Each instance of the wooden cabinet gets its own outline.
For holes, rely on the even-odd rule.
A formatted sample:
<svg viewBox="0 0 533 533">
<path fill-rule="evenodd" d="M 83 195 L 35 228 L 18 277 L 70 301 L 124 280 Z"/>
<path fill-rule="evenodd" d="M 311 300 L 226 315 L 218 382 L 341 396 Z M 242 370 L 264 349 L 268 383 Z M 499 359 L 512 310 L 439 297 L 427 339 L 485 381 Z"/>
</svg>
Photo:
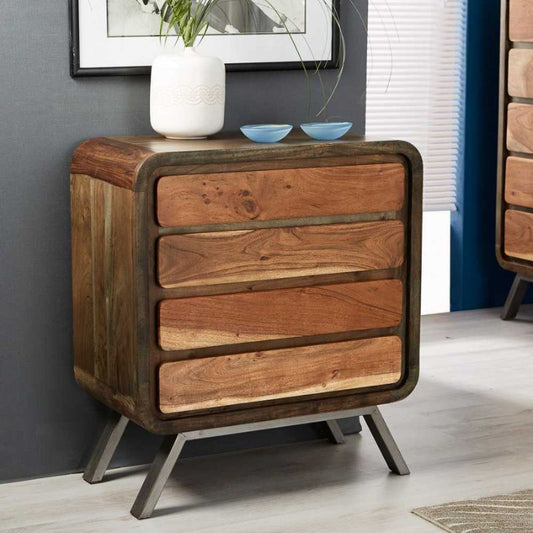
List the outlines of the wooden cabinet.
<svg viewBox="0 0 533 533">
<path fill-rule="evenodd" d="M 231 137 L 200 141 L 171 141 L 155 137 L 103 138 L 83 142 L 73 156 L 71 175 L 75 376 L 80 385 L 101 401 L 151 431 L 164 434 L 377 405 L 405 398 L 413 389 L 418 376 L 421 204 L 421 160 L 414 147 L 402 142 L 372 142 L 354 138 L 332 143 L 321 143 L 296 136 L 282 143 L 266 146 Z"/>
<path fill-rule="evenodd" d="M 533 50 L 530 43 L 533 42 L 533 3 L 529 0 L 502 0 L 502 9 L 500 81 L 500 110 L 497 209 L 496 254 L 501 267 L 516 273 L 517 277 L 510 294 L 502 318 L 514 318 L 525 292 L 526 285 L 533 279 Z"/>
</svg>

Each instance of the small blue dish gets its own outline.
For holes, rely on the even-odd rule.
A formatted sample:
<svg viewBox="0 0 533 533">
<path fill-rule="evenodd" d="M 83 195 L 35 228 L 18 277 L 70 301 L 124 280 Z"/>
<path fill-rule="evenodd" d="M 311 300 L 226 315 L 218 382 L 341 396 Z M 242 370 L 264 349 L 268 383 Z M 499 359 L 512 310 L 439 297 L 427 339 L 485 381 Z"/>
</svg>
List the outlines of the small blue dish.
<svg viewBox="0 0 533 533">
<path fill-rule="evenodd" d="M 317 140 L 330 141 L 338 139 L 345 135 L 352 127 L 352 122 L 317 122 L 315 123 L 309 123 L 301 124 L 301 129 L 309 136 Z"/>
<path fill-rule="evenodd" d="M 278 142 L 284 138 L 289 134 L 293 127 L 292 125 L 284 124 L 259 124 L 257 125 L 245 125 L 240 128 L 243 134 L 251 140 L 257 143 L 274 143 Z"/>
</svg>

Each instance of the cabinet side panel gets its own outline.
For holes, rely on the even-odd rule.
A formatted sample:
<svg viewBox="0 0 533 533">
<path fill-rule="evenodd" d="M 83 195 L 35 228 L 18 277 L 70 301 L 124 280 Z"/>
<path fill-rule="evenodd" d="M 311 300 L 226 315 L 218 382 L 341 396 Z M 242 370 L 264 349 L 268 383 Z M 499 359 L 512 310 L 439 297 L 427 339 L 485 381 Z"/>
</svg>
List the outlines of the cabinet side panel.
<svg viewBox="0 0 533 533">
<path fill-rule="evenodd" d="M 94 325 L 93 319 L 94 313 L 92 270 L 92 235 L 91 186 L 90 180 L 73 175 L 71 179 L 71 219 L 72 263 L 73 329 L 74 362 L 76 367 L 91 375 L 94 375 L 95 367 Z"/>
<path fill-rule="evenodd" d="M 119 402 L 126 402 L 129 406 L 136 394 L 135 331 L 135 308 L 133 216 L 134 196 L 132 192 L 86 176 L 72 175 L 71 181 L 72 222 L 73 300 L 75 365 L 78 379 L 98 397 L 101 387 L 93 388 L 92 383 L 106 386 Z"/>
<path fill-rule="evenodd" d="M 108 293 L 111 297 L 108 312 L 110 329 L 109 342 L 110 362 L 115 365 L 117 388 L 122 394 L 134 397 L 136 389 L 136 342 L 135 299 L 136 290 L 134 274 L 134 193 L 128 190 L 112 186 L 106 185 L 111 191 L 111 226 L 109 230 L 109 239 L 107 243 L 109 247 L 111 270 L 106 276 L 109 280 L 110 288 Z"/>
</svg>

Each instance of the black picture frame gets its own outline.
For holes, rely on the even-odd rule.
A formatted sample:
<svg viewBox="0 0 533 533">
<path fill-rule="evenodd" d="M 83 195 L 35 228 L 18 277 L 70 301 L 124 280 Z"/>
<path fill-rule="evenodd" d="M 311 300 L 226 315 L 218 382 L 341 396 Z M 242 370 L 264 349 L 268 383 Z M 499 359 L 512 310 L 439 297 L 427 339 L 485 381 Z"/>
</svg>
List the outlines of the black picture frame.
<svg viewBox="0 0 533 533">
<path fill-rule="evenodd" d="M 78 0 L 69 0 L 69 8 L 70 30 L 69 34 L 70 48 L 70 74 L 72 78 L 111 76 L 150 76 L 151 66 L 81 68 L 80 63 L 79 21 Z M 312 69 L 316 69 L 317 63 L 310 61 L 303 63 L 299 62 L 253 63 L 240 63 L 226 64 L 226 71 L 231 72 L 262 71 L 280 71 L 295 70 Z M 340 56 L 339 50 L 340 42 L 339 30 L 336 23 L 332 20 L 332 58 L 328 61 L 320 61 L 320 69 L 338 69 Z M 334 6 L 340 18 L 340 0 L 333 0 Z"/>
</svg>

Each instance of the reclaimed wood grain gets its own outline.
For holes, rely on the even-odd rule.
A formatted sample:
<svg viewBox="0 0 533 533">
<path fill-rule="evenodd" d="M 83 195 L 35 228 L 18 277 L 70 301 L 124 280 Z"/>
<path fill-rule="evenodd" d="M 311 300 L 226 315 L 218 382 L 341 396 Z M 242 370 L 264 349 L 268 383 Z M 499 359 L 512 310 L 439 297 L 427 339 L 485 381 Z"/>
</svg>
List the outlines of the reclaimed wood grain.
<svg viewBox="0 0 533 533">
<path fill-rule="evenodd" d="M 533 213 L 524 212 L 513 210 L 507 210 L 505 216 L 505 253 L 509 256 L 529 261 L 533 261 Z"/>
<path fill-rule="evenodd" d="M 221 173 L 200 175 L 168 176 L 161 178 L 157 185 L 157 216 L 159 224 L 164 227 L 187 226 L 223 223 L 297 218 L 399 210 L 404 205 L 405 171 L 402 164 L 387 164 L 363 165 Z"/>
<path fill-rule="evenodd" d="M 74 341 L 74 364 L 97 380 L 107 384 L 119 394 L 131 398 L 135 396 L 136 374 L 135 347 L 135 291 L 133 259 L 133 192 L 85 176 L 73 175 L 71 181 L 73 301 Z"/>
<path fill-rule="evenodd" d="M 202 140 L 170 140 L 157 135 L 129 137 L 101 137 L 83 142 L 74 151 L 70 173 L 85 175 L 136 191 L 144 191 L 153 186 L 153 175 L 188 174 L 291 168 L 304 168 L 318 166 L 332 166 L 350 164 L 379 164 L 395 162 L 401 164 L 412 164 L 418 169 L 421 163 L 420 153 L 412 145 L 403 141 L 386 141 L 348 134 L 336 143 L 316 141 L 302 134 L 294 133 L 288 136 L 283 143 L 267 144 L 253 143 L 241 135 L 228 133 Z"/>
<path fill-rule="evenodd" d="M 164 300 L 159 307 L 159 343 L 163 350 L 179 350 L 340 332 L 391 327 L 399 324 L 402 314 L 402 281 L 394 279 L 376 281 L 317 286 L 250 293 L 243 293 Z"/>
<path fill-rule="evenodd" d="M 404 246 L 404 228 L 401 220 L 361 223 L 293 227 L 243 231 L 202 233 L 165 236 L 158 240 L 158 280 L 162 287 L 172 288 L 246 281 L 267 280 L 360 271 L 396 268 L 403 264 Z"/>
<path fill-rule="evenodd" d="M 73 324 L 74 337 L 73 342 L 75 365 L 92 375 L 94 371 L 94 329 L 92 260 L 93 256 L 92 245 L 92 212 L 91 183 L 90 179 L 79 176 L 72 176 L 70 184 L 71 212 L 71 238 L 72 272 Z"/>
<path fill-rule="evenodd" d="M 161 365 L 159 371 L 159 408 L 164 413 L 175 413 L 251 403 L 315 394 L 322 394 L 397 383 L 401 376 L 402 366 L 402 340 L 398 337 L 392 336 L 337 343 L 255 352 L 166 363 Z"/>
<path fill-rule="evenodd" d="M 509 55 L 508 82 L 508 92 L 511 97 L 533 98 L 533 49 L 517 49 L 515 48 L 510 50 Z"/>
<path fill-rule="evenodd" d="M 533 160 L 524 158 L 512 157 L 508 157 L 506 165 L 505 196 L 505 201 L 510 204 L 526 207 L 533 208 Z"/>
<path fill-rule="evenodd" d="M 183 431 L 245 423 L 387 403 L 405 398 L 414 389 L 418 375 L 418 346 L 422 171 L 421 156 L 412 145 L 399 141 L 381 141 L 348 136 L 336 143 L 318 142 L 294 135 L 274 146 L 257 145 L 237 136 L 228 135 L 198 142 L 172 141 L 157 137 L 101 138 L 83 143 L 76 152 L 72 168 L 85 179 L 125 190 L 124 201 L 132 206 L 133 214 L 126 208 L 126 215 L 114 204 L 115 200 L 97 186 L 88 190 L 90 218 L 73 221 L 73 231 L 84 234 L 73 248 L 76 256 L 86 256 L 85 264 L 75 263 L 79 281 L 84 279 L 84 268 L 89 272 L 90 296 L 81 283 L 76 296 L 79 308 L 90 302 L 87 312 L 75 310 L 90 334 L 79 333 L 79 318 L 74 336 L 89 339 L 88 344 L 75 340 L 76 346 L 86 346 L 87 362 L 76 354 L 75 373 L 77 383 L 107 406 L 125 415 L 149 431 L 160 434 L 175 434 Z M 162 413 L 158 408 L 158 369 L 162 363 L 193 358 L 222 356 L 239 351 L 286 349 L 314 342 L 342 342 L 398 334 L 405 346 L 402 383 L 350 393 L 310 396 L 252 404 L 240 409 L 207 409 L 199 413 Z M 401 219 L 405 227 L 404 262 L 399 268 L 248 282 L 239 282 L 164 290 L 157 282 L 157 240 L 163 235 L 200 232 L 237 231 L 325 224 L 353 224 Z M 248 294 L 315 285 L 366 282 L 398 277 L 403 286 L 398 299 L 405 303 L 405 313 L 394 327 L 381 326 L 391 317 L 388 311 L 378 327 L 302 338 L 296 337 L 254 343 L 249 346 L 238 341 L 238 350 L 230 344 L 180 352 L 162 351 L 157 338 L 159 302 L 163 299 L 178 299 L 244 291 Z M 394 164 L 403 169 L 404 197 L 399 210 L 381 211 L 277 220 L 233 222 L 219 228 L 219 223 L 207 220 L 205 226 L 171 228 L 156 226 L 157 184 L 161 176 L 177 176 L 259 172 L 286 169 L 306 169 L 361 165 L 371 167 Z M 116 260 L 111 252 L 92 254 L 109 235 L 119 236 L 122 232 L 132 232 L 116 247 Z M 119 258 L 132 265 L 133 275 L 127 283 L 117 285 L 113 272 L 120 272 L 113 263 Z M 133 288 L 133 302 L 127 294 L 121 301 L 105 303 L 102 298 L 114 286 Z M 123 346 L 124 362 L 116 366 L 108 365 L 109 354 L 116 353 L 117 346 Z M 369 295 L 365 313 L 378 320 L 373 298 Z M 131 340 L 121 341 L 124 331 L 132 332 Z M 99 223 L 108 216 L 115 226 Z M 107 349 L 96 354 L 94 348 L 97 344 Z M 373 175 L 371 183 L 388 177 Z M 105 341 L 111 336 L 118 336 L 109 345 Z M 272 307 L 265 311 L 275 314 L 278 308 Z M 91 320 L 104 321 L 95 328 Z M 297 311 L 292 321 L 302 319 Z M 325 321 L 336 315 L 330 312 Z M 118 308 L 123 300 L 124 312 Z M 112 321 L 110 311 L 116 316 Z"/>
<path fill-rule="evenodd" d="M 533 153 L 533 105 L 514 103 L 508 105 L 507 130 L 507 146 L 508 150 L 515 152 Z"/>
<path fill-rule="evenodd" d="M 533 42 L 533 3 L 529 0 L 510 0 L 509 7 L 509 39 L 513 41 Z"/>
<path fill-rule="evenodd" d="M 77 147 L 73 155 L 71 166 L 71 174 L 89 175 L 93 178 L 99 179 L 122 188 L 134 189 L 139 168 L 153 153 L 147 146 L 141 146 L 124 142 L 117 138 L 97 138 L 88 140 Z"/>
</svg>

